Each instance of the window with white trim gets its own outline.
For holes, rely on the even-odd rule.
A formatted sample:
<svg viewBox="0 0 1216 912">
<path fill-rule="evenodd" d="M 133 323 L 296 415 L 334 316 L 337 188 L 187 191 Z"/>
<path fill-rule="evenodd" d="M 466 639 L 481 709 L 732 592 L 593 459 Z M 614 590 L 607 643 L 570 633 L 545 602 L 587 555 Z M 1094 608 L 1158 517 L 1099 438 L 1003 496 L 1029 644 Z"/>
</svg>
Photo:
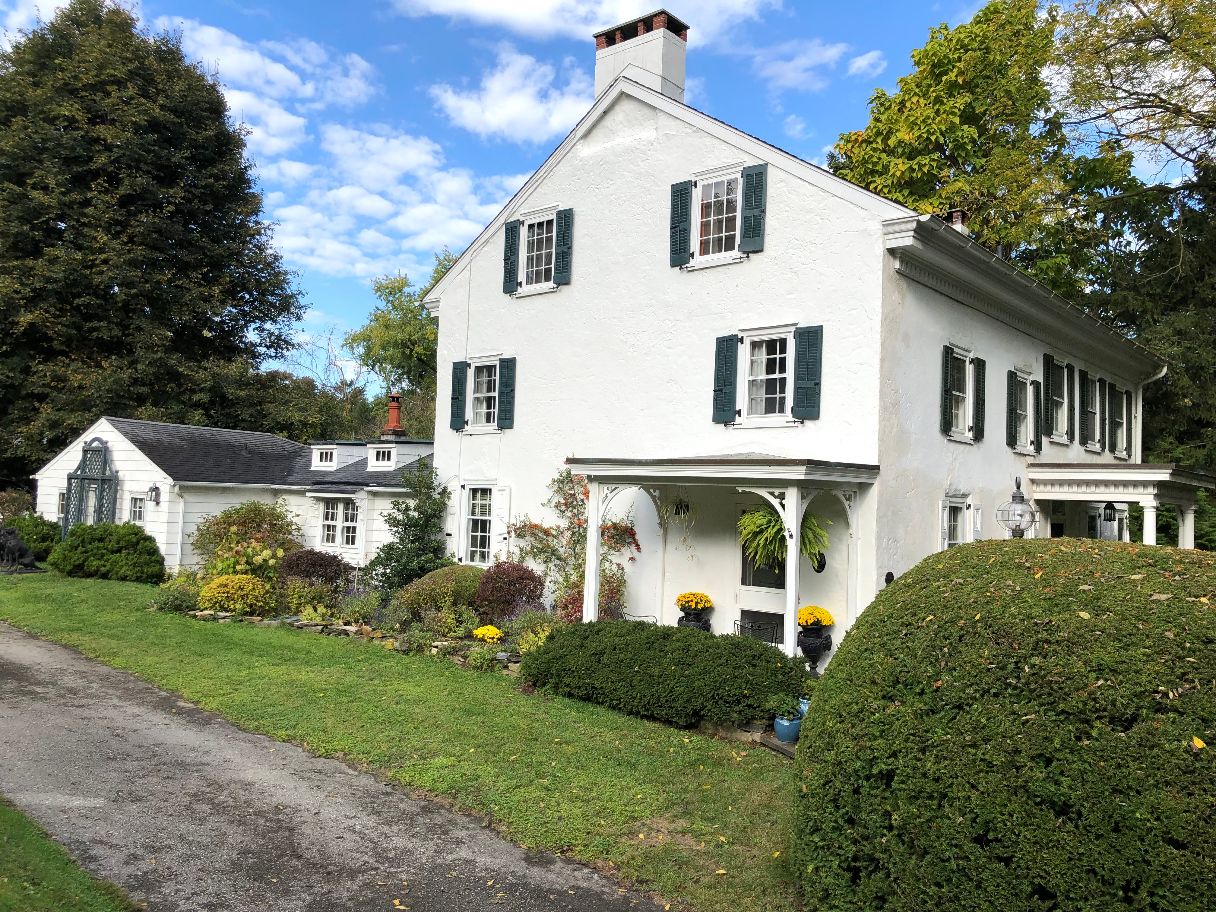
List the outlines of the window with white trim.
<svg viewBox="0 0 1216 912">
<path fill-rule="evenodd" d="M 491 558 L 491 549 L 492 505 L 493 493 L 490 487 L 473 487 L 468 490 L 466 502 L 466 543 L 465 558 L 468 563 L 480 565 L 489 565 Z"/>
<path fill-rule="evenodd" d="M 1034 447 L 1034 417 L 1033 410 L 1036 406 L 1032 392 L 1030 377 L 1019 373 L 1014 380 L 1013 418 L 1014 422 L 1014 448 L 1024 451 L 1032 451 Z"/>
<path fill-rule="evenodd" d="M 739 384 L 744 392 L 743 398 L 742 417 L 746 419 L 789 419 L 791 400 L 791 369 L 793 358 L 793 330 L 782 328 L 778 330 L 755 331 L 741 334 L 743 343 L 739 369 Z"/>
<path fill-rule="evenodd" d="M 141 497 L 131 497 L 129 503 L 129 521 L 133 523 L 140 524 L 144 523 L 145 513 L 145 498 Z"/>
<path fill-rule="evenodd" d="M 321 544 L 337 545 L 338 528 L 339 502 L 335 500 L 326 500 L 322 503 Z"/>
<path fill-rule="evenodd" d="M 60 491 L 57 496 L 57 510 L 56 515 L 57 519 L 62 519 L 66 512 L 66 504 L 67 496 L 66 492 Z"/>
<path fill-rule="evenodd" d="M 336 452 L 334 448 L 314 448 L 314 468 L 332 469 L 336 467 Z"/>
<path fill-rule="evenodd" d="M 326 499 L 321 502 L 321 529 L 320 542 L 325 545 L 340 545 L 344 547 L 355 547 L 358 542 L 359 505 L 356 501 L 349 499 Z"/>
<path fill-rule="evenodd" d="M 698 204 L 696 215 L 698 225 L 696 251 L 699 258 L 734 254 L 738 246 L 738 225 L 740 200 L 741 172 L 734 172 L 700 179 L 696 188 Z"/>
<path fill-rule="evenodd" d="M 1052 439 L 1066 440 L 1068 433 L 1068 417 L 1070 405 L 1068 400 L 1067 375 L 1065 363 L 1053 362 L 1051 366 L 1051 402 L 1046 406 L 1052 410 Z"/>
<path fill-rule="evenodd" d="M 548 211 L 540 215 L 521 221 L 521 243 L 523 256 L 520 257 L 520 283 L 522 287 L 553 285 L 554 264 L 556 211 Z"/>
<path fill-rule="evenodd" d="M 743 548 L 742 555 L 742 566 L 741 585 L 747 587 L 781 590 L 785 589 L 785 573 L 784 562 L 780 562 L 777 568 L 762 567 L 757 566 Z"/>
<path fill-rule="evenodd" d="M 1085 402 L 1087 406 L 1086 410 L 1086 423 L 1088 439 L 1084 440 L 1083 444 L 1090 447 L 1097 447 L 1102 436 L 1102 429 L 1100 425 L 1100 400 L 1101 390 L 1099 378 L 1090 376 L 1086 381 L 1087 387 Z"/>
<path fill-rule="evenodd" d="M 358 537 L 359 505 L 353 500 L 345 500 L 342 506 L 342 543 L 344 547 L 353 547 L 357 545 Z"/>
<path fill-rule="evenodd" d="M 972 434 L 971 403 L 972 379 L 971 358 L 967 352 L 956 349 L 951 354 L 949 364 L 949 373 L 951 434 L 962 437 L 968 437 Z"/>
<path fill-rule="evenodd" d="M 940 519 L 941 534 L 940 539 L 940 550 L 944 550 L 972 540 L 971 528 L 968 520 L 969 506 L 968 499 L 963 496 L 952 496 L 944 499 L 941 504 Z"/>
<path fill-rule="evenodd" d="M 498 361 L 489 362 L 472 365 L 471 416 L 471 426 L 495 426 L 497 421 L 498 379 Z"/>
<path fill-rule="evenodd" d="M 373 460 L 375 465 L 379 467 L 383 467 L 391 465 L 394 460 L 394 450 L 390 448 L 376 448 L 374 452 Z"/>
<path fill-rule="evenodd" d="M 1110 446 L 1115 455 L 1126 456 L 1128 452 L 1128 442 L 1126 404 L 1126 399 L 1122 391 L 1115 391 L 1110 397 L 1108 405 L 1110 412 L 1110 429 L 1111 437 Z"/>
</svg>

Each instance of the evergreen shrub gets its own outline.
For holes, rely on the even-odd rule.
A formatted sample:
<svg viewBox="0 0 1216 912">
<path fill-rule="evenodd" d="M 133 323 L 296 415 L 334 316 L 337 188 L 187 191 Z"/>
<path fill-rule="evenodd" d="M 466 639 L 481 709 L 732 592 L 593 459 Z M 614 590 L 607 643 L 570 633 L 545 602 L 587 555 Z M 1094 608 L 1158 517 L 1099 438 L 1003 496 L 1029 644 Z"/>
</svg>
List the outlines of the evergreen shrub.
<svg viewBox="0 0 1216 912">
<path fill-rule="evenodd" d="M 393 628 L 405 629 L 421 620 L 424 614 L 429 610 L 450 611 L 456 613 L 458 609 L 471 607 L 484 572 L 483 568 L 470 565 L 452 565 L 431 572 L 401 589 L 392 596 L 385 611 L 386 625 Z"/>
<path fill-rule="evenodd" d="M 924 560 L 886 589 L 856 622 L 813 692 L 799 742 L 796 822 L 791 853 L 808 909 L 968 912 L 975 909 L 1194 912 L 1210 908 L 1216 847 L 1211 837 L 1216 781 L 1216 554 L 1097 541 L 1059 539 L 985 542 L 957 547 Z"/>
<path fill-rule="evenodd" d="M 636 716 L 656 719 L 682 726 L 692 726 L 704 721 L 720 724 L 738 724 L 767 717 L 767 706 L 774 696 L 799 696 L 806 673 L 803 662 L 753 638 L 734 636 L 717 636 L 697 629 L 662 626 L 630 621 L 604 621 L 556 627 L 543 644 L 524 655 L 520 674 L 525 681 L 558 694 L 599 704 Z"/>
<path fill-rule="evenodd" d="M 45 519 L 33 512 L 9 517 L 3 520 L 0 525 L 15 529 L 22 540 L 38 561 L 46 561 L 52 551 L 61 539 L 61 528 L 58 523 Z"/>
<path fill-rule="evenodd" d="M 165 573 L 164 560 L 154 539 L 136 524 L 116 524 L 75 525 L 65 538 L 54 547 L 47 561 L 51 568 L 67 576 L 94 578 L 154 584 L 162 581 Z"/>
</svg>

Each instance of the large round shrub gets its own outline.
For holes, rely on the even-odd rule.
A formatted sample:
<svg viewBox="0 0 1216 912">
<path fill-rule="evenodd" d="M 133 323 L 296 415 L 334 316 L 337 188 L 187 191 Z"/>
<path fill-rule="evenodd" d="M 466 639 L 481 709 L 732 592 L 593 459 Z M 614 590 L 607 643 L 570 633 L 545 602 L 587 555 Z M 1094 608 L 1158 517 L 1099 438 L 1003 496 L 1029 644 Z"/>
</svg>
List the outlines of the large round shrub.
<svg viewBox="0 0 1216 912">
<path fill-rule="evenodd" d="M 420 620 L 425 612 L 432 609 L 455 612 L 458 608 L 471 608 L 485 569 L 470 565 L 452 565 L 434 571 L 409 584 L 392 596 L 385 610 L 385 621 L 387 626 L 403 629 Z"/>
<path fill-rule="evenodd" d="M 524 681 L 563 695 L 607 706 L 627 713 L 687 726 L 706 721 L 722 724 L 738 724 L 769 716 L 768 705 L 774 696 L 798 697 L 807 674 L 803 662 L 787 657 L 777 649 L 750 637 L 717 636 L 697 629 L 659 626 L 642 622 L 602 621 L 558 627 L 542 644 L 525 655 L 519 672 Z"/>
<path fill-rule="evenodd" d="M 137 524 L 117 524 L 78 525 L 73 527 L 63 541 L 54 547 L 47 562 L 50 567 L 64 575 L 146 583 L 159 583 L 164 577 L 164 560 L 154 539 Z"/>
<path fill-rule="evenodd" d="M 316 549 L 304 548 L 287 554 L 279 561 L 278 570 L 279 578 L 303 580 L 310 583 L 327 585 L 336 589 L 345 589 L 354 577 L 354 567 L 338 555 Z"/>
<path fill-rule="evenodd" d="M 230 552 L 235 548 L 256 541 L 260 547 L 275 552 L 281 549 L 286 553 L 301 547 L 299 541 L 301 530 L 295 516 L 284 501 L 269 503 L 247 500 L 208 517 L 199 523 L 191 537 L 192 546 L 205 564 L 209 564 L 219 556 Z"/>
<path fill-rule="evenodd" d="M 503 561 L 491 565 L 482 576 L 474 600 L 474 607 L 484 623 L 498 624 L 509 616 L 540 606 L 544 591 L 544 582 L 541 576 L 526 565 L 517 562 Z"/>
<path fill-rule="evenodd" d="M 38 561 L 45 561 L 61 539 L 61 528 L 59 524 L 32 513 L 11 516 L 4 520 L 0 525 L 15 529 L 22 540 Z"/>
<path fill-rule="evenodd" d="M 1210 908 L 1216 847 L 1211 837 L 1216 782 L 1216 554 L 1090 541 L 992 541 L 954 548 L 925 560 L 885 590 L 861 616 L 816 688 L 798 749 L 799 784 L 792 853 L 809 909 L 968 912 L 975 909 L 1188 912 Z"/>
<path fill-rule="evenodd" d="M 199 595 L 198 604 L 200 609 L 205 610 L 231 613 L 235 615 L 262 615 L 273 612 L 275 605 L 272 588 L 268 583 L 252 575 L 232 574 L 215 578 L 204 586 Z"/>
</svg>

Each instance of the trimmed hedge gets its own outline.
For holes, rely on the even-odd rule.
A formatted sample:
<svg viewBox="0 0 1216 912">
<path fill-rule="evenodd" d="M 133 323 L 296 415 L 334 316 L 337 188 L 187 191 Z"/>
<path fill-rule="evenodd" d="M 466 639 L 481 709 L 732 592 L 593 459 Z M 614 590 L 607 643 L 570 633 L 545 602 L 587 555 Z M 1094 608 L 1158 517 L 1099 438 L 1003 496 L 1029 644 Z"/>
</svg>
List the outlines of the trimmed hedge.
<svg viewBox="0 0 1216 912">
<path fill-rule="evenodd" d="M 30 513 L 10 517 L 1 522 L 0 526 L 6 526 L 15 529 L 22 540 L 38 561 L 46 561 L 51 553 L 61 540 L 61 528 L 58 523 L 45 519 L 36 514 Z"/>
<path fill-rule="evenodd" d="M 806 672 L 802 661 L 785 656 L 781 651 L 750 637 L 718 636 L 696 629 L 662 626 L 630 621 L 602 621 L 556 628 L 542 645 L 524 656 L 520 671 L 522 680 L 553 692 L 613 708 L 629 714 L 689 727 L 704 721 L 720 724 L 738 724 L 769 717 L 767 706 L 774 696 L 800 696 Z"/>
<path fill-rule="evenodd" d="M 52 551 L 47 562 L 51 568 L 67 576 L 85 577 L 154 584 L 162 581 L 165 573 L 164 560 L 154 539 L 137 524 L 114 524 L 76 525 Z"/>
<path fill-rule="evenodd" d="M 968 912 L 975 909 L 1194 912 L 1210 908 L 1216 847 L 1211 837 L 1216 781 L 1216 554 L 1058 538 L 1050 541 L 1000 541 L 961 546 L 926 559 L 884 591 L 859 619 L 814 691 L 798 749 L 799 784 L 792 855 L 809 909 Z"/>
<path fill-rule="evenodd" d="M 461 564 L 444 567 L 432 572 L 411 583 L 393 595 L 385 610 L 385 620 L 388 626 L 403 629 L 420 621 L 426 612 L 433 610 L 456 612 L 459 608 L 471 608 L 485 569 L 476 566 Z"/>
</svg>

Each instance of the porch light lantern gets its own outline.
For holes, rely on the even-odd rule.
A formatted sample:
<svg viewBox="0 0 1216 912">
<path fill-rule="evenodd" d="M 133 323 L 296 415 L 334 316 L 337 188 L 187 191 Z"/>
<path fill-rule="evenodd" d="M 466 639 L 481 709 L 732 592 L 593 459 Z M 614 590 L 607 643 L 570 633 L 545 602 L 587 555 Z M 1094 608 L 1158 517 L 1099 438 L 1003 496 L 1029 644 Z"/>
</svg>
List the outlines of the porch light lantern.
<svg viewBox="0 0 1216 912">
<path fill-rule="evenodd" d="M 1106 523 L 1114 523 L 1117 518 L 1117 513 L 1115 505 L 1111 502 L 1107 502 L 1104 506 L 1102 512 L 1102 520 Z"/>
<path fill-rule="evenodd" d="M 996 519 L 1002 526 L 1009 530 L 1013 538 L 1023 538 L 1026 532 L 1033 527 L 1038 517 L 1037 512 L 1032 505 L 1026 499 L 1021 487 L 1021 480 L 1018 476 L 1015 480 L 1015 488 L 1012 494 L 1011 501 L 1004 504 L 996 511 Z"/>
<path fill-rule="evenodd" d="M 154 483 L 149 488 L 146 493 L 146 498 L 148 502 L 154 505 L 159 505 L 161 501 L 161 490 L 158 485 Z"/>
</svg>

